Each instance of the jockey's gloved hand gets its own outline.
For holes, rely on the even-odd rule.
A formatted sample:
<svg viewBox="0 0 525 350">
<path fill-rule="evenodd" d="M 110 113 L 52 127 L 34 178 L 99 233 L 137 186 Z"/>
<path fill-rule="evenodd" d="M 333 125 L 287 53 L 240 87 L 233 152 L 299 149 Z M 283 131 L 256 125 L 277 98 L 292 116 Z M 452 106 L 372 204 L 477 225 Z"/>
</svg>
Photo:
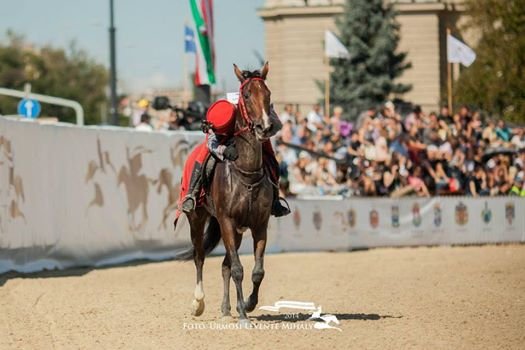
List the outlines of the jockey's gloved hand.
<svg viewBox="0 0 525 350">
<path fill-rule="evenodd" d="M 227 146 L 223 153 L 225 159 L 232 160 L 230 161 L 235 161 L 238 157 L 238 153 L 234 145 L 231 145 Z"/>
<path fill-rule="evenodd" d="M 201 129 L 206 135 L 211 128 L 212 130 L 212 124 L 210 122 L 203 120 L 201 123 Z"/>
</svg>

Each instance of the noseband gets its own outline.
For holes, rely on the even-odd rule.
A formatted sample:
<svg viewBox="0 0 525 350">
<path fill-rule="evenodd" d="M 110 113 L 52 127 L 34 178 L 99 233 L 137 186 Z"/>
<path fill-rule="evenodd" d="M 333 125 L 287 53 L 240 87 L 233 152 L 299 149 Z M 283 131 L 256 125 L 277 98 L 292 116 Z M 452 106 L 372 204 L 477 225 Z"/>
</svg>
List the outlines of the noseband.
<svg viewBox="0 0 525 350">
<path fill-rule="evenodd" d="M 239 96 L 238 107 L 242 118 L 245 122 L 245 126 L 235 132 L 234 135 L 237 136 L 246 132 L 254 133 L 254 124 L 249 116 L 248 111 L 246 106 L 246 102 L 244 97 L 243 90 L 247 85 L 253 81 L 259 80 L 264 82 L 264 78 L 255 77 L 253 78 L 249 78 L 244 81 L 241 85 L 239 91 Z"/>
</svg>

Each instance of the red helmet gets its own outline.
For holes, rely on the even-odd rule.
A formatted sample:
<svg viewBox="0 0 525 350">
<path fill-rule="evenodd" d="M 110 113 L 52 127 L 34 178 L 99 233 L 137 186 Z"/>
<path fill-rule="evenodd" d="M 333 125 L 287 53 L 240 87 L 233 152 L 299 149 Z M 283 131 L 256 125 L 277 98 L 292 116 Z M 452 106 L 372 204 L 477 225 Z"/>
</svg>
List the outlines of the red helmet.
<svg viewBox="0 0 525 350">
<path fill-rule="evenodd" d="M 224 99 L 221 99 L 212 104 L 208 109 L 206 117 L 207 121 L 211 123 L 213 127 L 214 132 L 218 134 L 227 135 L 231 134 L 233 132 L 235 109 L 235 105 Z"/>
</svg>

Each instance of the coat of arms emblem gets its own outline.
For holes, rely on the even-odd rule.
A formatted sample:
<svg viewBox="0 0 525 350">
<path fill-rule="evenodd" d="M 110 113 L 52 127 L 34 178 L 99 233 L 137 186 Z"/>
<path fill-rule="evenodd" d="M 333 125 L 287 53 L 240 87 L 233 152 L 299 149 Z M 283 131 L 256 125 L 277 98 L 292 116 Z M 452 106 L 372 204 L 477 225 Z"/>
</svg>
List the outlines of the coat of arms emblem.
<svg viewBox="0 0 525 350">
<path fill-rule="evenodd" d="M 413 224 L 415 227 L 419 227 L 421 224 L 422 220 L 420 212 L 420 207 L 418 203 L 414 203 L 412 209 L 412 213 L 413 217 L 412 220 Z"/>
<path fill-rule="evenodd" d="M 455 220 L 458 225 L 463 226 L 468 223 L 468 209 L 466 205 L 462 202 L 459 202 L 457 206 L 455 208 Z"/>
<path fill-rule="evenodd" d="M 322 215 L 318 207 L 316 209 L 313 214 L 313 220 L 314 226 L 318 232 L 319 230 L 320 232 L 322 225 Z"/>
<path fill-rule="evenodd" d="M 379 225 L 379 214 L 377 210 L 373 209 L 372 209 L 369 214 L 370 227 L 375 228 Z"/>
<path fill-rule="evenodd" d="M 515 207 L 513 202 L 507 202 L 505 206 L 505 217 L 509 225 L 512 225 L 512 223 L 515 217 Z"/>
<path fill-rule="evenodd" d="M 352 208 L 347 211 L 347 220 L 350 227 L 354 227 L 356 222 L 356 214 L 354 209 Z"/>
<path fill-rule="evenodd" d="M 296 228 L 297 229 L 301 228 L 300 227 L 301 221 L 301 215 L 298 207 L 295 207 L 295 209 L 293 215 L 293 221 Z"/>
<path fill-rule="evenodd" d="M 434 218 L 433 222 L 435 226 L 436 227 L 440 227 L 442 222 L 442 212 L 441 207 L 439 203 L 436 203 L 433 208 L 434 214 Z"/>
<path fill-rule="evenodd" d="M 400 226 L 399 217 L 399 206 L 397 205 L 393 205 L 391 208 L 391 221 L 392 227 L 396 228 Z"/>
<path fill-rule="evenodd" d="M 490 223 L 492 216 L 492 211 L 489 209 L 487 200 L 486 202 L 485 200 L 484 208 L 481 213 L 482 219 L 485 224 L 486 224 Z"/>
</svg>

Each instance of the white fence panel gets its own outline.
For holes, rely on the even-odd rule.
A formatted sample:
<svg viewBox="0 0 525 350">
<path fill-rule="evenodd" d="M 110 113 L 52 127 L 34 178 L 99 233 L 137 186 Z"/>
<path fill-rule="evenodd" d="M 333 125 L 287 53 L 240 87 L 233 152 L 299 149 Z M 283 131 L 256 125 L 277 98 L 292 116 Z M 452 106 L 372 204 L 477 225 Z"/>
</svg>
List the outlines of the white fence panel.
<svg viewBox="0 0 525 350">
<path fill-rule="evenodd" d="M 41 125 L 31 122 L 0 118 L 0 273 L 12 270 L 24 272 L 75 266 L 97 266 L 137 259 L 160 259 L 172 257 L 190 243 L 187 222 L 173 232 L 172 222 L 180 185 L 180 177 L 187 154 L 204 136 L 200 133 L 151 133 L 119 128 L 81 127 L 62 125 Z M 359 198 L 348 200 L 291 200 L 292 215 L 270 221 L 267 252 L 297 251 L 347 250 L 359 247 L 516 242 L 525 242 L 525 199 L 513 197 L 484 198 L 440 197 L 424 199 L 414 198 L 395 200 L 387 198 Z M 241 248 L 246 253 L 253 251 L 248 232 Z"/>
</svg>

